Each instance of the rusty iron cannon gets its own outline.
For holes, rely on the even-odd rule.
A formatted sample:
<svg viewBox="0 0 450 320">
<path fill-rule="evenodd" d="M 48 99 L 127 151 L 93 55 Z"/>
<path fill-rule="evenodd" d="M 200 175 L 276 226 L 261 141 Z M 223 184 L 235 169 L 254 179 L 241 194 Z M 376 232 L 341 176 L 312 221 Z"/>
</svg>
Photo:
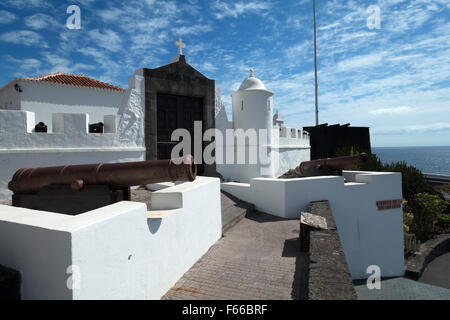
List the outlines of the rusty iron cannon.
<svg viewBox="0 0 450 320">
<path fill-rule="evenodd" d="M 362 153 L 354 156 L 348 156 L 332 158 L 322 159 L 307 161 L 301 163 L 298 168 L 302 176 L 306 177 L 310 176 L 333 175 L 342 175 L 342 170 L 348 170 L 354 168 L 354 166 L 367 162 L 369 158 L 366 153 Z"/>
<path fill-rule="evenodd" d="M 123 200 L 130 200 L 130 187 L 168 181 L 192 181 L 196 178 L 197 170 L 193 157 L 190 155 L 183 158 L 149 161 L 72 165 L 36 168 L 25 168 L 17 170 L 8 185 L 9 189 L 14 192 L 12 199 L 13 205 L 33 209 L 70 214 L 76 214 L 94 209 Z"/>
</svg>

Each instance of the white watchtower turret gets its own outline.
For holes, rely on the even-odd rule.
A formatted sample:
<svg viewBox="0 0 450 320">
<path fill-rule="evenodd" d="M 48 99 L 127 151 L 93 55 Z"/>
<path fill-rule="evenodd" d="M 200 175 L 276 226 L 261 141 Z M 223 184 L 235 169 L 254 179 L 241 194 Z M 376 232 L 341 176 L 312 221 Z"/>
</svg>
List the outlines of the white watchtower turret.
<svg viewBox="0 0 450 320">
<path fill-rule="evenodd" d="M 274 92 L 267 90 L 262 81 L 254 76 L 254 71 L 250 69 L 250 74 L 248 78 L 244 80 L 237 91 L 231 94 L 232 100 L 232 122 L 235 133 L 241 129 L 246 132 L 248 139 L 242 140 L 236 139 L 236 143 L 234 149 L 238 159 L 241 155 L 246 155 L 246 164 L 241 164 L 238 160 L 238 164 L 233 166 L 233 171 L 232 178 L 238 181 L 244 182 L 248 182 L 253 178 L 264 176 L 272 177 L 274 172 L 271 157 L 273 121 L 272 117 L 273 109 L 273 98 Z M 257 161 L 253 163 L 251 155 L 256 155 Z M 266 136 L 264 137 L 262 130 L 266 130 Z M 257 139 L 250 139 L 251 136 L 257 137 Z M 261 154 L 265 154 L 263 158 Z"/>
<path fill-rule="evenodd" d="M 268 138 L 268 142 L 270 145 L 271 135 L 272 134 L 273 98 L 274 92 L 267 90 L 262 81 L 254 76 L 254 71 L 250 69 L 250 74 L 248 78 L 244 80 L 237 91 L 231 94 L 232 100 L 232 114 L 233 128 L 247 130 L 251 128 L 254 129 L 267 129 Z"/>
</svg>

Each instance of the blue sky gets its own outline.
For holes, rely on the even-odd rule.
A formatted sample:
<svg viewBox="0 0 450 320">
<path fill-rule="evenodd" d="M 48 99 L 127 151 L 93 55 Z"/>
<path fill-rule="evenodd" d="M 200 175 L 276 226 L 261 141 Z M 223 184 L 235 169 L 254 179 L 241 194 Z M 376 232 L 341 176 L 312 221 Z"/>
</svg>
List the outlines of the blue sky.
<svg viewBox="0 0 450 320">
<path fill-rule="evenodd" d="M 299 127 L 314 124 L 314 86 L 312 0 L 280 1 L 249 0 L 245 1 L 214 0 L 210 1 L 191 0 L 175 1 L 142 0 L 138 1 L 99 1 L 95 0 L 61 1 L 29 0 L 3 0 L 0 4 L 0 86 L 17 77 L 42 75 L 58 71 L 83 74 L 126 88 L 128 79 L 135 69 L 143 67 L 152 68 L 167 64 L 178 51 L 173 43 L 180 36 L 188 46 L 184 51 L 188 63 L 210 78 L 215 79 L 227 106 L 231 104 L 230 93 L 236 89 L 252 67 L 269 90 L 275 91 L 274 104 L 280 111 L 287 125 Z M 450 145 L 450 0 L 373 0 L 367 1 L 317 0 L 319 92 L 320 123 L 350 123 L 355 126 L 370 126 L 372 146 Z M 67 6 L 77 4 L 81 10 L 81 30 L 66 29 Z M 381 24 L 379 29 L 369 29 L 367 25 L 368 14 L 367 9 L 371 4 L 380 7 Z"/>
</svg>

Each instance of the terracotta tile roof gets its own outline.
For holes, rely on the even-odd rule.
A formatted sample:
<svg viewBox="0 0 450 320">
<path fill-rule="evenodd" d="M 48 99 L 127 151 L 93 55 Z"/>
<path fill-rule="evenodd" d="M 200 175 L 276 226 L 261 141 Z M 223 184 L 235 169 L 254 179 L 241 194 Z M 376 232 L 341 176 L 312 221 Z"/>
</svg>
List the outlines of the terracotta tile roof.
<svg viewBox="0 0 450 320">
<path fill-rule="evenodd" d="M 120 91 L 125 91 L 125 89 L 103 82 L 93 79 L 83 75 L 69 74 L 58 72 L 59 73 L 51 74 L 39 77 L 29 77 L 23 78 L 29 80 L 44 81 L 70 85 L 86 87 L 106 89 Z"/>
</svg>

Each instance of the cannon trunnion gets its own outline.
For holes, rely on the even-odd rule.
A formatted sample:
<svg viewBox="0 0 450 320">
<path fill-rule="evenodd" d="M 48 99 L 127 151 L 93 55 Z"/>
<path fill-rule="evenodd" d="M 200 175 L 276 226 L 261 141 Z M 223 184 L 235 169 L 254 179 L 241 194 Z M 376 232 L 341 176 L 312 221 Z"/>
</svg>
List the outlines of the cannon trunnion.
<svg viewBox="0 0 450 320">
<path fill-rule="evenodd" d="M 99 208 L 117 202 L 131 199 L 130 187 L 168 181 L 193 181 L 197 174 L 197 168 L 192 155 L 184 158 L 162 160 L 118 163 L 57 166 L 58 167 L 29 168 L 19 169 L 8 184 L 9 189 L 14 192 L 12 199 L 13 206 L 74 215 Z"/>
</svg>

